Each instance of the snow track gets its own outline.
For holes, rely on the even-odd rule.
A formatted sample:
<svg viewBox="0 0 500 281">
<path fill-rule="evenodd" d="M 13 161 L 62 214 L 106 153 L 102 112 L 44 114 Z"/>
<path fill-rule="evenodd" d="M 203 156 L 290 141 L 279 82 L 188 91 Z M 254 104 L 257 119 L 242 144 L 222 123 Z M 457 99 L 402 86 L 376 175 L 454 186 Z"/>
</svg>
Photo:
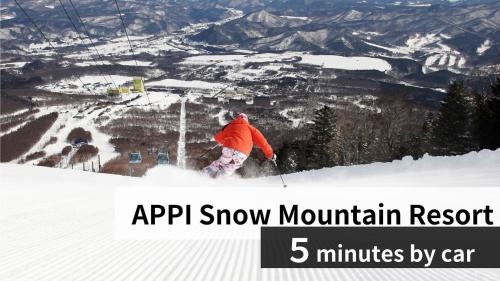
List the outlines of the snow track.
<svg viewBox="0 0 500 281">
<path fill-rule="evenodd" d="M 136 188 L 140 189 L 149 186 L 164 188 L 168 186 L 214 186 L 229 185 L 233 188 L 252 188 L 263 186 L 281 190 L 279 177 L 274 177 L 251 180 L 233 179 L 214 181 L 200 176 L 195 172 L 168 166 L 153 168 L 145 178 L 137 178 L 22 165 L 0 164 L 0 175 L 2 179 L 0 190 L 0 280 L 46 281 L 67 280 L 201 280 L 205 281 L 285 280 L 357 280 L 376 281 L 397 280 L 414 281 L 427 280 L 492 281 L 500 279 L 500 269 L 260 269 L 260 244 L 258 240 L 231 239 L 205 240 L 155 240 L 139 241 L 114 239 L 114 187 Z M 325 188 L 350 187 L 336 190 L 340 198 L 355 185 L 367 187 L 365 196 L 378 195 L 382 187 L 418 186 L 425 189 L 433 185 L 432 192 L 447 190 L 461 192 L 460 186 L 474 186 L 474 193 L 483 192 L 484 196 L 496 194 L 500 183 L 499 167 L 500 163 L 500 150 L 472 153 L 457 157 L 429 157 L 416 161 L 406 158 L 402 161 L 326 169 L 294 174 L 285 176 L 292 190 L 317 186 Z M 436 186 L 449 186 L 442 189 Z M 453 197 L 458 200 L 461 194 Z"/>
<path fill-rule="evenodd" d="M 28 120 L 27 121 L 23 121 L 23 122 L 9 129 L 4 132 L 1 132 L 0 135 L 1 136 L 7 135 L 15 131 L 16 131 L 21 128 L 28 124 L 28 123 L 32 121 Z"/>
<path fill-rule="evenodd" d="M 186 107 L 185 102 L 186 104 L 186 98 L 182 98 L 181 101 L 180 119 L 179 124 L 179 138 L 178 142 L 177 159 L 177 166 L 181 168 L 185 168 L 186 166 Z"/>
<path fill-rule="evenodd" d="M 500 269 L 294 269 L 259 269 L 260 244 L 259 240 L 203 240 L 135 241 L 116 241 L 113 236 L 113 188 L 92 187 L 89 183 L 89 188 L 78 188 L 70 187 L 65 191 L 53 189 L 21 188 L 2 188 L 1 219 L 0 230 L 3 235 L 0 241 L 0 280 L 46 281 L 67 280 L 210 280 L 222 281 L 269 280 L 362 280 L 371 281 L 394 280 L 449 280 L 492 281 L 500 279 Z M 135 185 L 139 188 L 138 182 L 124 177 L 114 177 L 116 184 Z"/>
<path fill-rule="evenodd" d="M 82 110 L 86 107 L 83 105 L 77 108 L 66 109 L 68 107 L 50 107 L 36 114 L 37 117 L 54 111 L 59 113 L 58 119 L 53 125 L 29 151 L 12 162 L 17 162 L 25 156 L 38 151 L 45 151 L 47 156 L 60 153 L 64 147 L 70 145 L 66 140 L 67 137 L 73 128 L 81 127 L 91 132 L 93 139 L 90 144 L 98 147 L 102 165 L 118 155 L 115 151 L 113 146 L 109 142 L 109 136 L 99 131 L 96 127 L 94 121 L 103 110 L 94 110 L 95 105 L 89 107 L 86 112 L 79 113 L 79 110 Z M 63 157 L 62 162 L 63 167 L 70 168 L 69 160 L 76 151 L 74 148 L 68 156 Z M 92 160 L 97 166 L 97 156 L 87 161 L 87 168 L 90 168 Z M 55 143 L 44 146 L 52 136 L 58 138 Z M 32 161 L 27 161 L 26 164 L 36 163 L 41 159 L 37 159 Z M 73 117 L 79 114 L 84 117 L 80 120 Z M 73 166 L 76 169 L 83 169 L 81 164 Z"/>
<path fill-rule="evenodd" d="M 33 118 L 33 120 L 50 113 L 55 111 L 56 112 L 57 112 L 59 107 L 49 107 L 39 111 L 39 112 L 25 118 L 26 120 L 19 124 L 9 129 L 4 132 L 0 133 L 0 136 L 3 136 L 13 132 L 28 124 L 28 123 L 32 121 L 28 118 Z M 11 114 L 3 115 L 2 113 L 1 117 L 2 119 L 15 118 L 19 117 L 18 115 L 24 114 L 25 113 L 29 111 L 30 110 L 24 110 Z"/>
<path fill-rule="evenodd" d="M 58 117 L 49 129 L 43 134 L 38 142 L 34 145 L 25 153 L 21 155 L 17 158 L 11 161 L 12 163 L 16 163 L 22 159 L 25 155 L 29 155 L 35 152 L 43 150 L 43 146 L 49 141 L 52 136 L 54 136 L 59 129 L 67 120 L 66 114 L 62 114 L 59 112 L 61 107 L 49 107 L 42 110 L 35 115 L 35 118 L 39 118 L 43 115 L 49 114 L 52 112 L 58 112 Z M 29 160 L 27 164 L 32 164 Z"/>
<path fill-rule="evenodd" d="M 6 113 L 1 113 L 1 117 L 2 119 L 7 118 L 12 118 L 10 117 L 14 118 L 19 116 L 17 115 L 21 115 L 28 112 L 30 110 L 28 109 L 23 109 L 21 110 L 20 110 L 5 114 Z"/>
</svg>

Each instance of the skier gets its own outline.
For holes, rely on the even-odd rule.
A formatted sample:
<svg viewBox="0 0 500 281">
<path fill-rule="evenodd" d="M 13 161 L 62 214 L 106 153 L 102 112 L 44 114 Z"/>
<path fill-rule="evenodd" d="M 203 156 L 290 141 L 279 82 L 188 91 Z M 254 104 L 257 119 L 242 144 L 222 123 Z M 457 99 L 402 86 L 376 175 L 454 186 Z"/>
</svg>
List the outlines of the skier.
<svg viewBox="0 0 500 281">
<path fill-rule="evenodd" d="M 203 173 L 215 178 L 221 176 L 229 176 L 242 166 L 244 162 L 250 154 L 253 147 L 254 143 L 262 150 L 267 158 L 275 161 L 276 157 L 272 148 L 260 131 L 251 125 L 246 114 L 240 113 L 236 119 L 226 126 L 218 133 L 214 137 L 217 142 L 223 146 L 222 153 L 219 159 L 215 160 L 208 166 L 203 169 Z"/>
</svg>

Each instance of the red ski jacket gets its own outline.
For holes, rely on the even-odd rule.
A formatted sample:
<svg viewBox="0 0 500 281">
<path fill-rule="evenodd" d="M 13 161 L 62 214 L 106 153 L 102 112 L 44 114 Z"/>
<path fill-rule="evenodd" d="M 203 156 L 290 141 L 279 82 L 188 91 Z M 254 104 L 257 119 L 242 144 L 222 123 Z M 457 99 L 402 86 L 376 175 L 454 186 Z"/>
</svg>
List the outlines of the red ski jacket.
<svg viewBox="0 0 500 281">
<path fill-rule="evenodd" d="M 224 127 L 224 129 L 215 135 L 215 140 L 219 143 L 225 147 L 231 148 L 241 152 L 247 155 L 251 153 L 254 143 L 262 150 L 267 158 L 272 158 L 274 153 L 272 148 L 259 130 L 252 126 L 243 118 L 240 117 L 235 120 L 229 124 Z"/>
</svg>

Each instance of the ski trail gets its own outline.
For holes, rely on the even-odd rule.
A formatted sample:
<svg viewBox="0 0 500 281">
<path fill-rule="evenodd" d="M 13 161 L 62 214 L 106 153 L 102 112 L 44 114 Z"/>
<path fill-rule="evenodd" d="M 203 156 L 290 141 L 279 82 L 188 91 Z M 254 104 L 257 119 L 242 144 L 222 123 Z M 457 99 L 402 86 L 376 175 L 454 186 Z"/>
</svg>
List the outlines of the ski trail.
<svg viewBox="0 0 500 281">
<path fill-rule="evenodd" d="M 181 101 L 180 121 L 179 128 L 179 138 L 178 142 L 177 159 L 177 166 L 181 168 L 185 168 L 186 166 L 186 151 L 185 147 L 186 145 L 185 141 L 186 133 L 186 110 L 185 106 L 186 98 L 182 98 Z"/>
<path fill-rule="evenodd" d="M 18 125 L 15 126 L 5 131 L 0 133 L 0 137 L 7 135 L 18 130 L 22 127 L 23 127 L 28 124 L 32 120 L 26 120 L 28 121 L 24 121 Z"/>
<path fill-rule="evenodd" d="M 44 115 L 49 114 L 53 112 L 57 112 L 58 116 L 50 128 L 45 131 L 37 142 L 27 150 L 27 151 L 16 158 L 10 161 L 10 163 L 17 163 L 23 159 L 26 156 L 38 151 L 44 150 L 43 147 L 52 136 L 54 136 L 61 126 L 65 124 L 69 118 L 67 114 L 62 114 L 59 106 L 53 106 L 55 107 L 50 107 L 45 110 L 40 112 L 35 115 L 35 118 L 38 118 Z M 24 164 L 31 164 L 32 161 L 27 161 L 30 162 Z"/>
</svg>

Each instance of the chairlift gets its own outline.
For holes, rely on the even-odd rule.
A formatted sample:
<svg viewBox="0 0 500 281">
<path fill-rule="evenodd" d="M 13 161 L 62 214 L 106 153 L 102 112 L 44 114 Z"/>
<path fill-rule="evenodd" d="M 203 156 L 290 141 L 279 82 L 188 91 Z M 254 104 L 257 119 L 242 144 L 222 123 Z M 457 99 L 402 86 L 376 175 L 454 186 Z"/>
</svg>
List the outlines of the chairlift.
<svg viewBox="0 0 500 281">
<path fill-rule="evenodd" d="M 142 156 L 140 152 L 131 152 L 129 155 L 129 163 L 132 164 L 138 164 L 142 163 Z"/>
<path fill-rule="evenodd" d="M 152 155 L 154 153 L 154 149 L 153 145 L 150 144 L 147 149 L 147 151 L 148 155 Z"/>
<path fill-rule="evenodd" d="M 165 165 L 169 164 L 169 156 L 168 152 L 160 151 L 159 150 L 157 157 L 157 164 L 160 165 Z"/>
<path fill-rule="evenodd" d="M 81 138 L 74 140 L 73 144 L 72 142 L 72 147 L 75 148 L 79 148 L 84 145 L 88 144 L 88 140 Z"/>
</svg>

